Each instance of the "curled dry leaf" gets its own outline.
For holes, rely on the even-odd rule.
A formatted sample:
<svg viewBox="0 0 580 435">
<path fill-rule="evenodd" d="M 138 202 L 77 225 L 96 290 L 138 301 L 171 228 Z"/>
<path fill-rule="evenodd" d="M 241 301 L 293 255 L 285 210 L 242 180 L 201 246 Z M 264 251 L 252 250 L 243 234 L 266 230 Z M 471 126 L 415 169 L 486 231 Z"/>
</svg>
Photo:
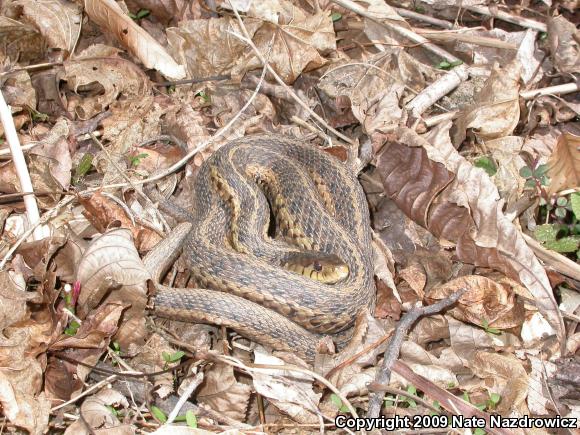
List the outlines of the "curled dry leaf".
<svg viewBox="0 0 580 435">
<path fill-rule="evenodd" d="M 23 110 L 36 108 L 36 92 L 33 86 L 29 75 L 27 71 L 20 71 L 11 74 L 5 78 L 1 84 L 2 92 L 7 104 L 10 106 L 12 113 L 17 113 Z"/>
<path fill-rule="evenodd" d="M 80 407 L 80 412 L 83 418 L 76 421 L 67 428 L 64 435 L 72 435 L 93 433 L 95 429 L 106 429 L 108 433 L 117 435 L 128 434 L 134 434 L 135 430 L 130 426 L 120 427 L 120 423 L 115 413 L 111 412 L 110 407 L 119 407 L 128 408 L 129 404 L 126 398 L 115 389 L 105 388 L 100 390 L 97 394 L 90 396 L 84 400 Z M 90 427 L 91 431 L 87 430 L 86 425 Z"/>
<path fill-rule="evenodd" d="M 195 396 L 200 403 L 204 403 L 214 410 L 224 414 L 237 421 L 243 421 L 245 420 L 251 394 L 252 390 L 249 385 L 238 382 L 234 375 L 233 367 L 225 364 L 215 364 L 205 371 L 205 379 Z"/>
<path fill-rule="evenodd" d="M 465 139 L 466 129 L 472 129 L 476 136 L 483 140 L 494 139 L 512 134 L 519 121 L 520 115 L 519 97 L 521 66 L 519 60 L 515 59 L 503 68 L 498 63 L 492 68 L 491 73 L 484 86 L 476 95 L 473 104 L 461 111 L 456 123 L 456 132 L 452 142 L 457 146 Z"/>
<path fill-rule="evenodd" d="M 462 321 L 467 321 L 482 327 L 492 327 L 498 329 L 507 329 L 522 325 L 524 318 L 524 311 L 523 302 L 516 301 L 515 294 L 506 283 L 500 284 L 484 276 L 470 275 L 455 279 L 428 292 L 426 298 L 433 303 L 446 297 L 462 288 L 468 290 L 459 300 L 457 305 L 447 313 Z"/>
<path fill-rule="evenodd" d="M 84 214 L 87 218 L 98 231 L 104 233 L 109 226 L 116 221 L 120 222 L 120 226 L 130 230 L 139 251 L 147 251 L 157 244 L 162 239 L 159 235 L 151 229 L 138 224 L 128 217 L 125 208 L 121 206 L 116 202 L 98 192 L 88 197 L 79 197 L 79 202 L 84 206 L 85 210 Z"/>
<path fill-rule="evenodd" d="M 62 0 L 20 0 L 15 3 L 23 7 L 23 16 L 35 25 L 47 42 L 47 46 L 51 48 L 59 48 L 66 52 L 67 56 L 73 52 L 80 34 L 82 19 L 82 15 L 81 8 L 76 3 Z"/>
<path fill-rule="evenodd" d="M 95 87 L 96 95 L 83 98 L 74 108 L 76 115 L 84 121 L 104 111 L 121 96 L 128 100 L 142 98 L 150 93 L 150 82 L 141 69 L 131 62 L 118 56 L 119 49 L 99 44 L 89 47 L 73 59 L 69 59 L 63 64 L 65 72 L 63 79 L 67 81 L 72 90 L 76 92 L 81 89 L 86 91 L 91 86 Z"/>
<path fill-rule="evenodd" d="M 121 8 L 114 0 L 85 0 L 85 11 L 93 21 L 103 28 L 104 28 L 106 33 L 113 34 L 118 40 L 124 46 L 143 63 L 145 67 L 155 69 L 167 77 L 175 80 L 185 78 L 185 70 L 184 66 L 177 64 L 174 60 L 160 44 L 143 29 L 136 24 Z"/>
<path fill-rule="evenodd" d="M 13 324 L 26 318 L 27 309 L 26 301 L 36 296 L 25 291 L 26 289 L 26 284 L 23 276 L 19 273 L 6 271 L 0 271 L 0 331 Z"/>
<path fill-rule="evenodd" d="M 523 414 L 527 414 L 525 407 L 525 401 L 527 396 L 529 379 L 526 371 L 521 361 L 514 357 L 500 354 L 479 351 L 474 354 L 474 359 L 470 362 L 469 366 L 477 376 L 486 380 L 486 387 L 492 392 L 501 394 L 501 401 L 496 409 L 500 414 L 505 415 L 513 411 L 517 411 Z"/>
<path fill-rule="evenodd" d="M 78 302 L 79 314 L 87 313 L 105 300 L 110 303 L 118 301 L 132 306 L 123 316 L 123 323 L 117 335 L 117 340 L 121 346 L 142 341 L 145 336 L 144 311 L 147 300 L 146 293 L 146 281 L 149 277 L 149 273 L 143 265 L 132 240 L 129 230 L 125 229 L 114 229 L 102 235 L 94 240 L 85 252 L 78 266 L 77 273 L 77 280 L 82 284 Z"/>
<path fill-rule="evenodd" d="M 548 187 L 548 192 L 552 194 L 568 188 L 574 188 L 580 186 L 580 137 L 566 132 L 559 136 L 556 146 L 548 162 L 548 175 L 550 178 L 550 183 Z"/>
<path fill-rule="evenodd" d="M 548 39 L 552 58 L 557 69 L 562 73 L 568 73 L 572 74 L 580 72 L 580 31 L 576 29 L 575 24 L 567 20 L 563 15 L 553 17 L 548 17 L 547 22 L 547 27 Z"/>
<path fill-rule="evenodd" d="M 250 371 L 254 386 L 257 392 L 265 397 L 278 409 L 300 423 L 319 423 L 319 418 L 318 404 L 321 396 L 313 391 L 313 378 L 306 374 L 283 370 L 261 369 L 257 371 Z M 255 350 L 255 364 L 284 365 L 284 361 L 265 352 L 259 345 Z"/>
<path fill-rule="evenodd" d="M 502 212 L 502 203 L 496 188 L 483 170 L 474 167 L 461 156 L 450 143 L 448 135 L 449 124 L 440 126 L 423 139 L 410 129 L 399 129 L 383 149 L 377 163 L 382 178 L 385 191 L 411 219 L 430 230 L 434 235 L 457 243 L 456 254 L 460 260 L 481 266 L 494 268 L 519 281 L 527 287 L 533 295 L 540 310 L 561 338 L 564 332 L 563 323 L 549 281 L 543 268 L 523 238 L 520 232 Z"/>
</svg>

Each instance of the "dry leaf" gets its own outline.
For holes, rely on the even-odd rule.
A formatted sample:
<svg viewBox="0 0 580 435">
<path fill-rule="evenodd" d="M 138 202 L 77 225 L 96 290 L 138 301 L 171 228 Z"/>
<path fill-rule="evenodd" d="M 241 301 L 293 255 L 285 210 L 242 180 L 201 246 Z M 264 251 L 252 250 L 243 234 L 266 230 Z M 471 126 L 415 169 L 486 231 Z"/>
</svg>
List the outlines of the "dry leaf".
<svg viewBox="0 0 580 435">
<path fill-rule="evenodd" d="M 548 162 L 548 175 L 550 178 L 550 183 L 548 187 L 548 193 L 553 194 L 564 189 L 580 187 L 580 136 L 576 136 L 570 133 L 563 133 L 559 137 L 555 148 Z"/>
<path fill-rule="evenodd" d="M 468 290 L 459 300 L 457 305 L 447 313 L 459 320 L 466 321 L 485 328 L 490 327 L 498 329 L 510 329 L 521 325 L 524 320 L 524 312 L 523 301 L 516 302 L 515 295 L 508 284 L 500 284 L 484 276 L 471 275 L 458 278 L 433 289 L 427 293 L 426 298 L 433 303 L 447 297 L 462 288 Z"/>
<path fill-rule="evenodd" d="M 518 230 L 504 215 L 497 190 L 484 171 L 474 167 L 458 154 L 449 141 L 447 133 L 450 123 L 433 130 L 424 138 L 419 137 L 415 132 L 407 129 L 400 129 L 393 140 L 389 142 L 378 159 L 377 165 L 382 177 L 385 191 L 407 215 L 437 236 L 457 243 L 456 253 L 460 260 L 485 267 L 491 267 L 517 279 L 528 288 L 535 298 L 540 310 L 557 332 L 558 337 L 563 337 L 564 330 L 562 320 L 546 273 Z M 425 139 L 433 140 L 434 147 Z"/>
<path fill-rule="evenodd" d="M 148 251 L 161 240 L 161 236 L 149 228 L 136 223 L 128 216 L 125 208 L 121 206 L 116 202 L 98 192 L 87 197 L 79 196 L 79 202 L 84 206 L 85 210 L 84 214 L 96 229 L 100 232 L 105 232 L 108 227 L 117 221 L 120 223 L 120 227 L 129 229 L 131 233 L 139 251 Z"/>
<path fill-rule="evenodd" d="M 72 53 L 79 37 L 81 28 L 82 18 L 81 8 L 76 4 L 72 2 L 61 0 L 20 0 L 15 3 L 23 7 L 23 16 L 29 21 L 35 24 L 47 42 L 48 47 L 61 49 L 66 52 L 66 56 Z"/>
<path fill-rule="evenodd" d="M 256 391 L 268 399 L 278 409 L 300 423 L 319 423 L 318 403 L 322 394 L 314 393 L 312 384 L 314 379 L 306 374 L 283 370 L 261 369 L 257 371 L 250 371 Z M 284 365 L 284 361 L 267 353 L 259 345 L 255 350 L 255 364 Z"/>
<path fill-rule="evenodd" d="M 567 73 L 572 74 L 580 72 L 580 31 L 577 30 L 575 24 L 567 20 L 562 14 L 555 17 L 549 16 L 547 20 L 547 28 L 548 40 L 550 47 L 552 58 L 557 69 L 562 73 Z"/>
<path fill-rule="evenodd" d="M 500 394 L 501 400 L 497 408 L 498 412 L 503 415 L 515 410 L 522 412 L 528 390 L 529 379 L 521 361 L 511 356 L 504 355 L 480 351 L 475 353 L 474 358 L 470 363 L 469 366 L 478 377 L 486 379 L 490 384 L 485 385 L 490 391 Z"/>
<path fill-rule="evenodd" d="M 184 66 L 177 64 L 174 60 L 159 43 L 133 21 L 120 7 L 114 0 L 84 0 L 85 11 L 91 19 L 100 26 L 107 32 L 114 35 L 118 40 L 124 46 L 143 63 L 146 68 L 152 68 L 157 70 L 170 79 L 177 80 L 185 77 L 185 70 Z"/>
<path fill-rule="evenodd" d="M 3 95 L 6 101 L 6 103 L 10 105 L 12 113 L 17 113 L 23 110 L 32 109 L 36 109 L 36 91 L 32 85 L 30 77 L 27 71 L 19 71 L 6 77 L 1 85 Z"/>
<path fill-rule="evenodd" d="M 79 316 L 85 314 L 104 301 L 111 303 L 117 302 L 131 305 L 130 309 L 124 314 L 123 321 L 116 338 L 120 345 L 124 348 L 131 343 L 143 342 L 146 335 L 145 327 L 144 310 L 147 301 L 146 290 L 146 281 L 149 277 L 149 273 L 144 267 L 133 243 L 129 230 L 125 229 L 114 229 L 95 239 L 85 252 L 78 266 L 77 279 L 81 285 L 81 290 L 78 302 Z"/>
<path fill-rule="evenodd" d="M 245 420 L 251 394 L 252 390 L 249 385 L 238 382 L 234 375 L 233 367 L 225 364 L 215 364 L 205 372 L 205 378 L 196 395 L 198 401 L 207 405 L 214 410 L 224 414 L 233 419 L 239 421 Z"/>
<path fill-rule="evenodd" d="M 494 139 L 512 134 L 519 121 L 520 115 L 519 97 L 521 66 L 519 60 L 515 59 L 503 68 L 498 64 L 494 65 L 490 76 L 481 90 L 474 98 L 474 104 L 462 110 L 456 122 L 456 133 L 453 139 L 454 145 L 458 146 L 465 139 L 465 129 L 472 129 L 476 136 L 483 140 Z"/>
<path fill-rule="evenodd" d="M 0 331 L 13 324 L 26 318 L 27 310 L 26 301 L 36 296 L 25 291 L 26 289 L 26 284 L 22 275 L 18 273 L 9 271 L 0 271 Z"/>
<path fill-rule="evenodd" d="M 75 107 L 74 111 L 80 119 L 86 120 L 104 111 L 120 97 L 130 100 L 140 98 L 150 93 L 150 83 L 143 71 L 131 62 L 118 56 L 119 49 L 98 44 L 89 47 L 73 59 L 69 59 L 63 64 L 65 71 L 63 79 L 67 81 L 72 90 L 76 93 L 80 89 L 85 91 L 91 86 L 99 85 L 95 90 L 97 95 L 83 98 Z"/>
</svg>

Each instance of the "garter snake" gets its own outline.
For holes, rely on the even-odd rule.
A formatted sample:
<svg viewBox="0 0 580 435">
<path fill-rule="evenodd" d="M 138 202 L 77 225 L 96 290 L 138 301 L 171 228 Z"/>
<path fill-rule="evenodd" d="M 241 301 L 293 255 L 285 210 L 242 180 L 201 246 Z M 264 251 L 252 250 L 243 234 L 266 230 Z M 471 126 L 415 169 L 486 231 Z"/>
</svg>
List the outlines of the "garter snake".
<svg viewBox="0 0 580 435">
<path fill-rule="evenodd" d="M 187 225 L 180 227 L 181 232 L 172 243 L 168 241 L 144 259 L 153 272 L 155 283 L 181 246 L 183 257 L 199 288 L 174 289 L 157 284 L 157 290 L 153 300 L 154 312 L 161 317 L 228 326 L 244 336 L 277 349 L 292 351 L 312 361 L 318 340 L 324 335 L 339 333 L 351 326 L 357 313 L 365 307 L 373 308 L 375 295 L 369 215 L 364 193 L 355 175 L 340 161 L 313 146 L 277 135 L 262 135 L 242 138 L 225 144 L 203 163 L 193 183 L 193 209 Z M 324 283 L 324 266 L 317 262 L 316 255 L 330 262 L 337 260 L 332 273 L 340 274 Z M 305 277 L 294 272 L 302 257 L 310 271 Z M 270 209 L 275 216 L 275 238 L 271 235 Z M 311 279 L 312 271 L 322 272 L 318 279 Z"/>
</svg>

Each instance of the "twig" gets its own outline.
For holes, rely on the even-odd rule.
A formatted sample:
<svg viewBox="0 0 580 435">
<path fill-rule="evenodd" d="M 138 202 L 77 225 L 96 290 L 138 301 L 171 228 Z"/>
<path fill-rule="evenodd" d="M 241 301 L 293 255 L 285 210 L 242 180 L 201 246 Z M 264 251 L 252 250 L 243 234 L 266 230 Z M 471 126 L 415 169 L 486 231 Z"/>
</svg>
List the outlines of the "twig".
<svg viewBox="0 0 580 435">
<path fill-rule="evenodd" d="M 502 49 L 514 50 L 518 50 L 518 45 L 514 43 L 504 41 L 499 39 L 455 31 L 437 31 L 414 28 L 414 31 L 432 41 L 458 41 L 476 45 Z"/>
<path fill-rule="evenodd" d="M 465 5 L 461 8 L 480 14 L 485 15 L 518 25 L 522 27 L 528 28 L 542 32 L 547 32 L 547 28 L 546 24 L 533 20 L 526 18 L 514 16 L 506 12 L 498 10 L 492 10 L 486 6 L 469 5 Z"/>
<path fill-rule="evenodd" d="M 230 6 L 235 14 L 244 36 L 238 35 L 234 32 L 230 33 L 246 43 L 252 48 L 256 55 L 268 71 L 281 86 L 285 89 L 295 102 L 296 102 L 312 116 L 316 120 L 335 135 L 351 145 L 355 146 L 355 142 L 332 127 L 306 104 L 280 77 L 276 72 L 266 61 L 262 54 L 253 42 L 244 24 L 234 3 L 229 2 Z"/>
<path fill-rule="evenodd" d="M 111 375 L 92 386 L 87 389 L 78 395 L 63 403 L 59 405 L 55 406 L 51 408 L 51 412 L 55 413 L 54 412 L 66 406 L 75 402 L 93 391 L 110 382 L 116 379 L 118 375 Z"/>
<path fill-rule="evenodd" d="M 24 145 L 22 145 L 20 147 L 22 151 L 26 151 L 31 149 L 41 144 L 41 142 L 37 142 L 33 143 L 29 143 Z M 0 156 L 11 154 L 11 150 L 9 149 L 0 149 Z"/>
<path fill-rule="evenodd" d="M 450 30 L 455 28 L 453 24 L 445 20 L 438 19 L 433 17 L 421 14 L 416 12 L 401 8 L 395 8 L 396 12 L 402 17 L 413 19 L 417 21 L 421 21 L 436 26 L 446 29 Z"/>
<path fill-rule="evenodd" d="M 194 377 L 189 383 L 189 384 L 185 390 L 181 395 L 175 406 L 169 415 L 168 415 L 166 424 L 171 424 L 175 419 L 178 415 L 185 402 L 187 402 L 190 396 L 199 385 L 203 382 L 204 378 L 203 373 L 199 371 Z"/>
<path fill-rule="evenodd" d="M 333 145 L 333 142 L 330 136 L 329 136 L 322 131 L 316 128 L 297 116 L 293 115 L 291 118 L 291 121 L 307 129 L 322 139 L 327 143 L 330 145 Z"/>
<path fill-rule="evenodd" d="M 33 188 L 30 176 L 15 127 L 10 109 L 6 102 L 0 89 L 0 118 L 11 153 L 13 162 L 20 185 L 21 190 L 27 192 L 33 192 Z M 34 229 L 33 234 L 34 240 L 40 240 L 50 235 L 48 229 L 36 224 L 40 221 L 40 215 L 35 196 L 29 195 L 23 197 L 29 224 Z"/>
<path fill-rule="evenodd" d="M 385 352 L 383 360 L 374 382 L 379 385 L 388 385 L 390 378 L 392 366 L 398 357 L 404 339 L 411 326 L 415 323 L 417 319 L 423 316 L 438 313 L 455 303 L 466 291 L 466 289 L 461 289 L 456 292 L 434 304 L 424 307 L 414 307 L 403 316 L 397 325 L 392 338 Z M 367 418 L 378 418 L 385 394 L 384 390 L 370 394 L 369 406 L 367 414 Z"/>
<path fill-rule="evenodd" d="M 578 82 L 573 82 L 549 87 L 532 90 L 524 91 L 520 93 L 520 96 L 526 100 L 532 99 L 536 97 L 541 96 L 553 94 L 567 94 L 576 92 L 580 90 L 580 81 L 576 81 Z"/>
<path fill-rule="evenodd" d="M 212 76 L 201 78 L 197 78 L 178 80 L 174 81 L 158 82 L 154 82 L 153 86 L 159 87 L 174 86 L 194 84 L 206 82 L 211 81 L 222 81 L 231 79 L 231 75 L 218 75 L 216 76 Z"/>
</svg>

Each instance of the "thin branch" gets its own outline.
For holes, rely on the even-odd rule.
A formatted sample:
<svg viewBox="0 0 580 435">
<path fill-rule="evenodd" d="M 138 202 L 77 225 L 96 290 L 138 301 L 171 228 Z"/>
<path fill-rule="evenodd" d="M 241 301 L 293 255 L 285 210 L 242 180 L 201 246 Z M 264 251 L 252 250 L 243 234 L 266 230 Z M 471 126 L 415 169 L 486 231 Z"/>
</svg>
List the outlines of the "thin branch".
<svg viewBox="0 0 580 435">
<path fill-rule="evenodd" d="M 33 188 L 29 172 L 15 127 L 10 108 L 6 103 L 2 93 L 0 89 L 0 117 L 11 153 L 13 162 L 20 185 L 21 190 L 25 192 L 33 192 Z M 40 216 L 38 207 L 35 196 L 28 195 L 23 198 L 26 209 L 29 225 L 34 228 L 33 235 L 34 240 L 40 240 L 50 235 L 48 229 L 36 224 L 40 221 Z"/>
<path fill-rule="evenodd" d="M 485 15 L 518 25 L 522 27 L 528 28 L 542 32 L 547 32 L 547 28 L 546 24 L 531 19 L 520 17 L 514 16 L 506 12 L 498 10 L 493 10 L 486 6 L 466 5 L 461 8 L 483 15 Z"/>
<path fill-rule="evenodd" d="M 394 333 L 385 353 L 381 366 L 377 373 L 374 383 L 376 385 L 388 385 L 390 378 L 392 366 L 397 359 L 404 339 L 412 325 L 422 316 L 438 313 L 454 304 L 466 291 L 466 289 L 461 289 L 456 292 L 434 304 L 424 307 L 414 307 L 403 316 L 396 326 Z M 367 418 L 378 418 L 380 413 L 385 394 L 385 391 L 378 391 L 371 394 L 369 400 L 369 406 L 367 414 Z"/>
<path fill-rule="evenodd" d="M 180 397 L 175 406 L 167 418 L 166 424 L 171 424 L 175 419 L 178 415 L 183 406 L 188 400 L 190 396 L 195 390 L 203 381 L 204 377 L 202 372 L 198 372 L 194 377 L 189 383 L 187 387 Z"/>
<path fill-rule="evenodd" d="M 76 396 L 65 402 L 50 409 L 53 413 L 58 410 L 75 402 L 83 397 L 84 397 L 90 393 L 116 379 L 118 375 L 112 375 L 108 377 L 93 385 L 87 389 Z"/>
<path fill-rule="evenodd" d="M 449 30 L 456 28 L 453 24 L 445 20 L 438 19 L 433 17 L 422 14 L 416 12 L 401 8 L 395 8 L 396 11 L 401 17 L 408 18 L 418 21 L 420 21 Z"/>
</svg>

